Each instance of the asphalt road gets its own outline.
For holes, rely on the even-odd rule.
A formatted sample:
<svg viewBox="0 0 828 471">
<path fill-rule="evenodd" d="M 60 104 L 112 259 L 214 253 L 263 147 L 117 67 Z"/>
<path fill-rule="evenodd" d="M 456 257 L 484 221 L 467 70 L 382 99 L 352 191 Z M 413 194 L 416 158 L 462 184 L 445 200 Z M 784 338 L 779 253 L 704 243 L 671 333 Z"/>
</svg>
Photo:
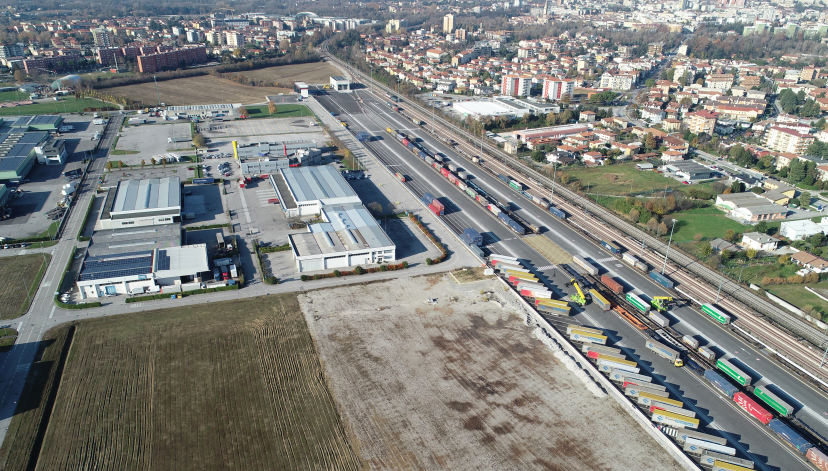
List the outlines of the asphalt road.
<svg viewBox="0 0 828 471">
<path fill-rule="evenodd" d="M 660 287 L 631 269 L 551 215 L 535 206 L 480 168 L 458 155 L 426 132 L 387 108 L 383 100 L 371 98 L 366 91 L 353 94 L 330 94 L 317 99 L 330 111 L 345 115 L 353 132 L 366 130 L 378 138 L 371 146 L 381 157 L 394 160 L 393 165 L 403 166 L 415 182 L 448 199 L 464 215 L 450 214 L 480 231 L 491 251 L 521 258 L 543 273 L 561 294 L 565 292 L 563 285 L 566 280 L 545 267 L 551 264 L 542 257 L 489 213 L 391 138 L 384 128 L 390 127 L 420 138 L 425 146 L 435 152 L 441 152 L 474 175 L 473 181 L 494 195 L 498 200 L 516 203 L 521 208 L 516 212 L 527 221 L 548 228 L 544 235 L 572 254 L 580 254 L 613 276 L 623 279 L 630 290 L 650 296 L 668 295 Z M 599 327 L 609 331 L 615 343 L 640 359 L 644 368 L 652 368 L 657 379 L 669 389 L 674 396 L 682 399 L 688 408 L 697 412 L 708 430 L 724 436 L 743 456 L 757 461 L 757 469 L 809 469 L 807 464 L 793 451 L 779 443 L 767 428 L 742 413 L 730 400 L 720 397 L 707 383 L 685 369 L 678 369 L 643 347 L 645 337 L 617 316 L 605 313 L 592 304 L 572 316 L 583 324 Z M 762 384 L 771 383 L 783 386 L 788 394 L 804 406 L 796 414 L 806 423 L 825 434 L 828 428 L 825 412 L 828 408 L 828 400 L 742 341 L 690 308 L 682 307 L 668 313 L 674 328 L 683 333 L 704 337 L 724 358 L 735 358 Z"/>
</svg>

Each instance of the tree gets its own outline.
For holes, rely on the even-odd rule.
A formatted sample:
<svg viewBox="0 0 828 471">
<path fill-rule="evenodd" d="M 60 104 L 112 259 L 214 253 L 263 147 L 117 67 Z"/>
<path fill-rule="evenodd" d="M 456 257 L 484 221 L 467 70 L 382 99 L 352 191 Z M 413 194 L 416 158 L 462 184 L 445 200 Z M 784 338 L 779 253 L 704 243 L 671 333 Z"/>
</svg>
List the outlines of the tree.
<svg viewBox="0 0 828 471">
<path fill-rule="evenodd" d="M 272 101 L 268 101 L 268 108 L 269 114 L 271 114 L 272 115 L 277 113 L 277 107 L 276 103 Z"/>
<path fill-rule="evenodd" d="M 748 248 L 746 252 L 746 257 L 751 260 L 755 258 L 757 256 L 758 252 L 755 248 Z"/>
<path fill-rule="evenodd" d="M 713 249 L 712 245 L 708 242 L 706 242 L 701 245 L 700 250 L 702 257 L 705 258 L 709 257 L 712 253 Z"/>
<path fill-rule="evenodd" d="M 826 236 L 822 233 L 817 233 L 810 237 L 808 240 L 814 247 L 820 247 L 825 244 L 826 238 Z"/>
<path fill-rule="evenodd" d="M 733 242 L 735 238 L 735 231 L 732 229 L 727 229 L 723 238 L 729 242 Z"/>
<path fill-rule="evenodd" d="M 543 152 L 538 148 L 534 148 L 531 154 L 532 161 L 533 160 L 539 163 L 545 162 L 545 156 Z"/>
<path fill-rule="evenodd" d="M 799 199 L 799 203 L 800 207 L 804 208 L 808 208 L 810 205 L 811 197 L 811 193 L 807 191 L 805 191 L 800 195 Z"/>
<path fill-rule="evenodd" d="M 192 143 L 193 142 L 194 147 L 205 147 L 206 143 L 206 139 L 201 133 L 197 133 L 193 135 Z"/>
<path fill-rule="evenodd" d="M 798 159 L 793 159 L 789 167 L 787 174 L 788 182 L 794 184 L 801 182 L 805 178 L 806 172 L 805 165 Z"/>
<path fill-rule="evenodd" d="M 107 161 L 105 165 L 106 170 L 111 171 L 113 166 L 112 161 Z"/>
<path fill-rule="evenodd" d="M 651 78 L 650 78 L 645 81 L 645 87 L 649 89 L 653 88 L 654 87 L 656 83 L 655 79 Z"/>
<path fill-rule="evenodd" d="M 383 211 L 381 204 L 375 201 L 368 204 L 367 207 L 374 215 L 381 215 Z"/>
<path fill-rule="evenodd" d="M 703 86 L 704 84 L 704 79 L 700 78 L 696 81 L 696 84 Z"/>
<path fill-rule="evenodd" d="M 743 191 L 743 183 L 738 181 L 734 181 L 731 185 L 731 192 L 734 193 L 739 193 Z"/>
<path fill-rule="evenodd" d="M 768 227 L 767 223 L 764 221 L 760 221 L 755 227 L 755 231 L 761 233 L 767 233 Z"/>
<path fill-rule="evenodd" d="M 652 133 L 647 133 L 645 137 L 645 143 L 644 141 L 645 147 L 646 147 L 651 150 L 653 150 L 657 149 L 657 142 L 655 138 Z"/>
<path fill-rule="evenodd" d="M 143 169 L 146 163 L 145 160 L 142 159 L 141 161 L 141 165 L 142 169 Z"/>
<path fill-rule="evenodd" d="M 14 72 L 14 78 L 15 82 L 20 83 L 24 83 L 26 79 L 26 75 L 24 71 L 20 69 L 16 69 Z"/>
<path fill-rule="evenodd" d="M 247 108 L 243 106 L 237 109 L 240 118 L 245 119 L 249 118 L 249 112 Z"/>
</svg>

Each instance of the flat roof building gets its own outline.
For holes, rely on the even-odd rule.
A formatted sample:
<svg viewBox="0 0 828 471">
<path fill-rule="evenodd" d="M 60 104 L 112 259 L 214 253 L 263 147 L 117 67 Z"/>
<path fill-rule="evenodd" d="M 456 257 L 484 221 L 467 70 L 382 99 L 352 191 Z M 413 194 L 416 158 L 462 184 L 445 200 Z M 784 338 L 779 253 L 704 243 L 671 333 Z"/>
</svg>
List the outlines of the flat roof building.
<svg viewBox="0 0 828 471">
<path fill-rule="evenodd" d="M 25 132 L 15 131 L 4 133 L 0 133 L 0 181 L 15 182 L 21 181 L 28 173 L 34 165 L 36 161 L 36 152 L 35 148 L 50 138 L 48 132 Z"/>
<path fill-rule="evenodd" d="M 166 117 L 197 118 L 211 118 L 218 117 L 235 118 L 237 115 L 236 110 L 242 106 L 241 102 L 233 104 L 218 104 L 196 105 L 168 106 L 161 114 Z"/>
<path fill-rule="evenodd" d="M 668 170 L 678 175 L 689 180 L 699 180 L 711 178 L 713 171 L 709 168 L 693 161 L 680 161 L 676 162 L 672 162 L 664 167 Z"/>
<path fill-rule="evenodd" d="M 524 143 L 532 139 L 544 138 L 561 139 L 569 135 L 580 134 L 578 133 L 586 132 L 590 129 L 587 124 L 569 124 L 567 125 L 555 126 L 531 129 L 512 131 L 513 137 L 514 137 Z"/>
<path fill-rule="evenodd" d="M 332 89 L 341 92 L 347 92 L 351 91 L 350 85 L 350 81 L 343 76 L 330 76 L 330 84 Z"/>
<path fill-rule="evenodd" d="M 181 185 L 179 177 L 168 177 L 170 178 L 120 181 L 115 189 L 110 189 L 107 195 L 100 220 L 96 228 L 101 230 L 153 225 L 168 224 L 179 222 L 182 209 L 181 194 Z"/>
<path fill-rule="evenodd" d="M 321 207 L 325 205 L 342 204 L 362 204 L 360 199 L 338 170 L 331 166 L 321 166 L 319 167 L 298 167 L 282 168 L 275 174 L 270 175 L 270 180 L 280 199 L 280 204 L 287 217 L 300 217 L 316 215 L 320 214 Z"/>
</svg>

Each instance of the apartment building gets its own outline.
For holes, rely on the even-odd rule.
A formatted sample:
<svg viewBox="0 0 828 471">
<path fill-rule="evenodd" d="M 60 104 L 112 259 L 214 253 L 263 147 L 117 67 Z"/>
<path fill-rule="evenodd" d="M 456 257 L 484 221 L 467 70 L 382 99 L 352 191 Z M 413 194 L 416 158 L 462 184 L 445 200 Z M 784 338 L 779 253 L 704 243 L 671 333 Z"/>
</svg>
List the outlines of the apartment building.
<svg viewBox="0 0 828 471">
<path fill-rule="evenodd" d="M 454 28 L 454 15 L 452 14 L 448 14 L 444 16 L 443 21 L 443 32 L 449 34 L 453 32 Z"/>
<path fill-rule="evenodd" d="M 25 48 L 23 44 L 17 43 L 12 44 L 5 44 L 0 47 L 0 58 L 5 59 L 13 57 L 23 57 L 25 54 Z"/>
<path fill-rule="evenodd" d="M 691 132 L 697 135 L 704 133 L 712 136 L 717 122 L 718 114 L 707 110 L 702 110 L 686 114 L 683 122 Z"/>
<path fill-rule="evenodd" d="M 776 151 L 786 153 L 791 153 L 797 155 L 803 155 L 809 145 L 814 142 L 814 136 L 778 126 L 773 126 L 766 132 L 763 144 L 767 147 Z"/>
<path fill-rule="evenodd" d="M 220 46 L 226 44 L 225 34 L 221 31 L 210 31 L 206 33 L 206 39 L 210 44 Z"/>
<path fill-rule="evenodd" d="M 108 48 L 114 45 L 112 40 L 111 33 L 107 30 L 103 28 L 97 28 L 90 31 L 93 38 L 95 46 Z"/>
<path fill-rule="evenodd" d="M 184 66 L 203 63 L 207 63 L 207 53 L 205 47 L 193 47 L 188 48 L 153 54 L 138 56 L 139 73 L 153 73 L 157 71 L 175 69 Z"/>
<path fill-rule="evenodd" d="M 531 88 L 531 76 L 527 75 L 521 75 L 512 74 L 508 75 L 504 75 L 501 79 L 501 94 L 505 96 L 528 96 Z"/>
<path fill-rule="evenodd" d="M 658 56 L 662 55 L 663 51 L 664 44 L 663 42 L 660 42 L 656 43 L 652 43 L 648 45 L 648 55 L 654 56 Z"/>
<path fill-rule="evenodd" d="M 629 74 L 620 74 L 604 73 L 601 77 L 600 88 L 609 88 L 613 90 L 629 91 L 633 89 L 636 81 L 635 75 Z"/>
<path fill-rule="evenodd" d="M 245 42 L 243 34 L 239 33 L 235 31 L 225 31 L 226 40 L 226 44 L 231 47 L 239 48 L 243 46 Z"/>
<path fill-rule="evenodd" d="M 543 89 L 542 98 L 550 100 L 561 100 L 565 95 L 572 99 L 574 91 L 574 80 L 563 80 L 555 78 L 545 78 L 543 84 Z"/>
<path fill-rule="evenodd" d="M 705 87 L 723 91 L 730 89 L 733 85 L 735 77 L 730 74 L 709 74 L 705 79 Z"/>
</svg>

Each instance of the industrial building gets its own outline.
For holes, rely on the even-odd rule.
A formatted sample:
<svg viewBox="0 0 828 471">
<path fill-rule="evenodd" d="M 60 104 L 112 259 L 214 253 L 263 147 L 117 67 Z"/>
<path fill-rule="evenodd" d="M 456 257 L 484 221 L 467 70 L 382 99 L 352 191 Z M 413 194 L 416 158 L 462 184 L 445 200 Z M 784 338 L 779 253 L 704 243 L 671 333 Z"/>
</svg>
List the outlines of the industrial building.
<svg viewBox="0 0 828 471">
<path fill-rule="evenodd" d="M 50 140 L 49 132 L 24 132 L 12 131 L 4 126 L 0 132 L 0 182 L 18 182 L 25 178 L 36 162 L 38 157 L 36 148 L 42 146 Z M 65 146 L 62 151 L 65 153 Z"/>
<path fill-rule="evenodd" d="M 560 105 L 539 102 L 511 97 L 497 97 L 490 100 L 480 101 L 470 101 L 454 102 L 452 105 L 453 111 L 464 117 L 470 116 L 478 120 L 485 117 L 491 117 L 496 118 L 501 116 L 516 119 L 528 114 L 533 113 L 537 115 L 560 112 Z"/>
<path fill-rule="evenodd" d="M 694 161 L 689 160 L 687 161 L 672 162 L 665 166 L 665 170 L 673 173 L 687 180 L 703 180 L 712 178 L 714 171 L 709 168 Z"/>
<path fill-rule="evenodd" d="M 116 187 L 108 191 L 99 222 L 96 226 L 96 230 L 119 229 L 117 228 L 160 225 L 169 224 L 180 221 L 182 209 L 181 198 L 181 184 L 178 176 L 159 179 L 135 180 L 120 181 Z"/>
<path fill-rule="evenodd" d="M 589 126 L 586 124 L 569 124 L 567 125 L 555 126 L 531 129 L 518 130 L 512 132 L 513 137 L 521 142 L 525 143 L 530 140 L 539 138 L 562 139 L 567 136 L 589 131 Z"/>
<path fill-rule="evenodd" d="M 289 240 L 299 272 L 303 272 L 393 261 L 396 254 L 394 245 L 341 174 L 332 166 L 299 168 L 283 168 L 269 178 L 279 197 L 281 207 L 288 217 L 318 216 L 325 222 L 309 225 L 307 233 L 289 234 Z"/>
<path fill-rule="evenodd" d="M 236 110 L 242 106 L 241 102 L 233 104 L 219 104 L 197 105 L 168 106 L 160 113 L 165 117 L 188 118 L 193 118 L 202 119 L 219 117 L 232 119 L 236 117 Z"/>
<path fill-rule="evenodd" d="M 349 80 L 342 76 L 330 76 L 330 85 L 332 89 L 338 91 L 343 92 L 347 92 L 351 91 L 350 84 Z"/>
<path fill-rule="evenodd" d="M 65 161 L 68 155 L 66 151 L 65 142 L 63 139 L 51 138 L 41 143 L 34 148 L 38 163 L 48 165 L 62 165 Z"/>
</svg>

